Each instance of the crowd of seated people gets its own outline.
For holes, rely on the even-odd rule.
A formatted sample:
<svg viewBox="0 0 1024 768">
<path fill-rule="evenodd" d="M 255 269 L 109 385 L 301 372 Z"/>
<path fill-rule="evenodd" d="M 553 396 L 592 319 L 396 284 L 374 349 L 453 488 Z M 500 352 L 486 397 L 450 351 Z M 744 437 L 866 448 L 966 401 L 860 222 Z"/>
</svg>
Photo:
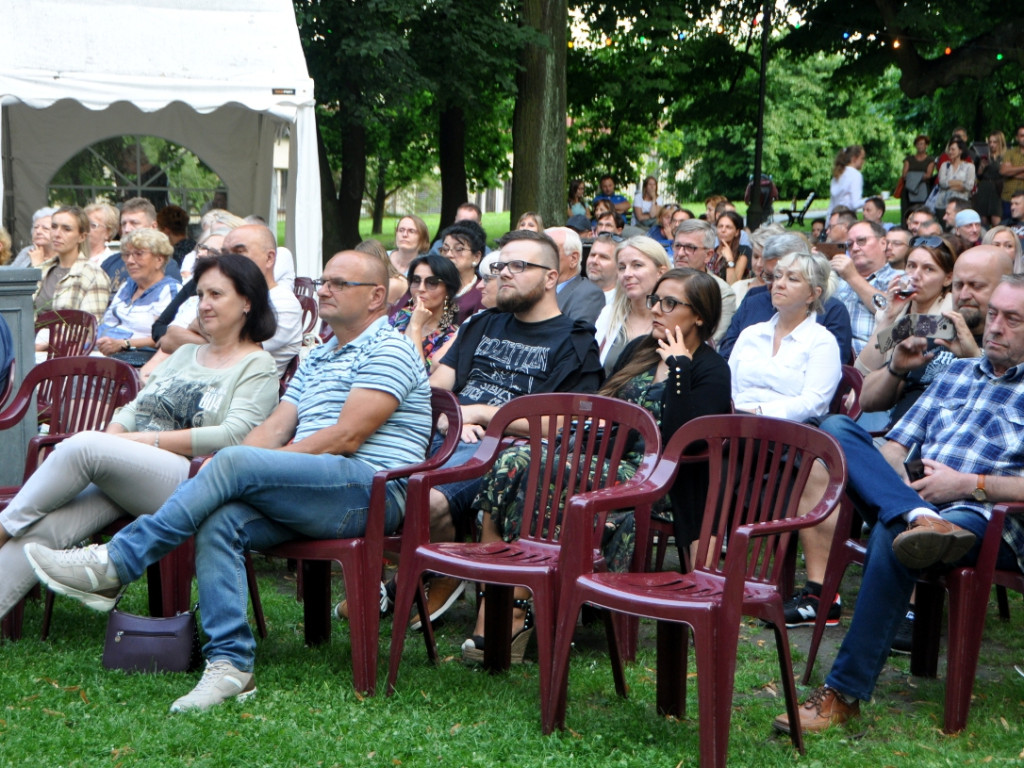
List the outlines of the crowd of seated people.
<svg viewBox="0 0 1024 768">
<path fill-rule="evenodd" d="M 1003 318 L 1024 307 L 1024 286 L 999 281 L 1020 263 L 1019 215 L 986 232 L 969 207 L 956 211 L 948 234 L 932 210 L 912 205 L 899 225 L 885 228 L 885 201 L 864 196 L 857 182 L 866 153 L 852 146 L 836 160 L 835 197 L 819 241 L 770 224 L 750 232 L 726 198 L 711 196 L 700 219 L 663 201 L 648 179 L 633 201 L 617 193 L 609 175 L 590 208 L 579 183 L 570 195 L 568 213 L 591 218 L 589 253 L 573 228 L 544 228 L 539 215 L 527 211 L 491 253 L 473 205 L 441 232 L 432 255 L 426 224 L 413 214 L 399 217 L 391 253 L 375 242 L 337 255 L 325 268 L 317 289 L 321 315 L 336 337 L 309 354 L 276 410 L 272 401 L 220 446 L 179 445 L 170 427 L 115 424 L 109 429 L 178 458 L 244 441 L 243 448 L 219 453 L 208 476 L 185 482 L 180 470 L 139 509 L 125 510 L 142 518 L 104 547 L 62 550 L 78 539 L 57 537 L 50 523 L 79 501 L 81 488 L 58 500 L 19 502 L 0 515 L 1 560 L 12 557 L 56 589 L 96 607 L 108 608 L 107 593 L 133 580 L 182 535 L 197 535 L 201 593 L 226 586 L 238 552 L 299 536 L 327 537 L 325 524 L 310 518 L 328 501 L 315 499 L 307 510 L 277 508 L 312 473 L 324 473 L 332 487 L 363 487 L 365 467 L 394 466 L 398 442 L 422 459 L 430 427 L 422 422 L 427 385 L 452 390 L 462 405 L 464 427 L 452 465 L 467 461 L 497 408 L 522 393 L 560 391 L 597 392 L 650 409 L 667 440 L 682 423 L 706 413 L 745 412 L 827 427 L 850 450 L 868 454 L 860 431 L 912 435 L 933 448 L 924 479 L 907 486 L 920 495 L 896 520 L 865 490 L 857 490 L 898 561 L 917 569 L 922 549 L 934 543 L 944 563 L 961 559 L 980 528 L 956 515 L 948 525 L 936 513 L 962 497 L 930 480 L 954 464 L 920 412 L 938 407 L 928 393 L 974 366 L 991 378 L 1012 377 L 1023 356 Z M 202 281 L 220 273 L 203 256 L 195 261 L 192 304 L 171 303 L 179 289 L 163 271 L 174 250 L 165 234 L 143 227 L 121 238 L 127 277 L 105 310 L 99 352 L 123 357 L 171 338 L 137 403 L 191 357 L 201 368 L 224 342 L 218 311 L 203 308 L 226 298 Z M 431 540 L 452 541 L 481 513 L 483 542 L 517 537 L 527 447 L 505 450 L 485 477 L 468 485 L 431 489 Z M 230 618 L 214 622 L 203 683 L 173 707 L 199 709 L 254 692 L 254 649 L 237 596 L 210 599 L 206 609 Z M 832 530 L 824 526 L 800 536 L 807 560 L 807 582 L 785 601 L 787 626 L 809 625 L 815 621 Z M 817 692 L 800 712 L 812 731 L 854 715 L 874 683 L 844 679 L 845 660 L 825 692 Z M 254 260 L 256 227 L 221 224 L 200 237 L 196 250 L 223 260 L 233 253 L 256 262 L 268 295 L 273 291 L 273 244 Z M 703 479 L 692 469 L 680 475 L 662 507 L 673 519 L 676 546 L 687 555 L 697 532 Z M 868 416 L 859 426 L 836 421 L 828 415 L 845 364 L 852 362 L 865 374 L 862 404 Z M 55 236 L 47 246 L 59 264 L 73 242 L 81 260 L 96 255 L 80 222 L 66 229 L 62 222 L 78 216 L 62 209 L 48 213 Z M 906 316 L 940 315 L 954 326 L 954 338 L 886 340 Z M 610 569 L 627 568 L 633 547 L 631 516 L 622 514 L 604 548 Z M 427 613 L 435 620 L 465 591 L 465 585 L 444 576 L 426 581 Z M 528 591 L 515 594 L 513 656 L 520 661 L 532 629 Z M 869 620 L 890 644 L 908 618 L 909 591 L 901 606 Z M 462 654 L 471 663 L 484 658 L 484 595 Z M 1003 461 L 990 470 L 989 500 L 1009 498 L 1016 488 Z M 281 486 L 265 497 L 233 477 L 255 475 Z M 275 334 L 242 337 L 236 328 L 236 346 L 252 351 Z M 255 507 L 262 523 L 239 522 L 236 500 Z M 402 497 L 389 498 L 388 531 L 401 522 Z M 345 516 L 347 535 L 359 535 L 366 513 Z M 54 452 L 52 472 L 84 437 Z M 956 192 L 957 146 L 950 161 L 948 189 Z M 623 237 L 629 214 L 645 234 Z M 826 609 L 832 625 L 842 616 L 839 599 Z M 157 296 L 165 330 L 153 333 Z M 19 600 L 32 579 L 25 575 L 11 598 Z M 956 470 L 969 475 L 980 464 L 961 461 Z M 618 470 L 623 481 L 637 465 L 627 460 Z M 382 612 L 395 588 L 382 583 Z M 193 315 L 179 335 L 181 311 Z M 118 497 L 103 507 L 121 513 Z M 146 306 L 148 323 L 132 316 Z M 32 480 L 18 496 L 32 497 Z M 334 611 L 347 618 L 344 601 Z"/>
</svg>

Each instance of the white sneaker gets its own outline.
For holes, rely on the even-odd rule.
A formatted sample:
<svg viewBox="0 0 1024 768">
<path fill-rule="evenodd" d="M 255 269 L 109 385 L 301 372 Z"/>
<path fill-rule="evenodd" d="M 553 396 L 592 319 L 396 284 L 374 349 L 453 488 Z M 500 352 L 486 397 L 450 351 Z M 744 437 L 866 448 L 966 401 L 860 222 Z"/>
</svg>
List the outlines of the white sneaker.
<svg viewBox="0 0 1024 768">
<path fill-rule="evenodd" d="M 52 550 L 34 541 L 24 546 L 25 555 L 39 579 L 54 592 L 74 598 L 96 611 L 107 612 L 113 608 L 122 585 L 118 577 L 108 575 L 109 559 L 105 545 L 92 545 L 88 547 L 63 550 Z"/>
<path fill-rule="evenodd" d="M 256 693 L 253 673 L 238 670 L 226 660 L 208 661 L 202 678 L 191 692 L 175 701 L 169 709 L 173 713 L 196 710 L 201 712 L 232 698 L 243 701 Z"/>
</svg>

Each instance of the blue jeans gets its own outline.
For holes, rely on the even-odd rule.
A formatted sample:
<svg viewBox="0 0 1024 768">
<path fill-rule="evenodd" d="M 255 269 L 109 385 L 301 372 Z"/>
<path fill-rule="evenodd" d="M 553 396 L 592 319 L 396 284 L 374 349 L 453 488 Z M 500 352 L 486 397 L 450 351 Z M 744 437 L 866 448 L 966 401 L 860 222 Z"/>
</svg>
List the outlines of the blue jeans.
<svg viewBox="0 0 1024 768">
<path fill-rule="evenodd" d="M 878 676 L 888 657 L 894 636 L 905 613 L 918 574 L 904 566 L 894 555 L 892 547 L 894 538 L 906 529 L 904 514 L 915 508 L 936 508 L 920 498 L 889 465 L 873 444 L 869 433 L 845 416 L 834 416 L 827 419 L 820 427 L 836 437 L 845 452 L 850 474 L 847 491 L 860 511 L 874 524 L 868 543 L 860 591 L 851 623 L 832 668 L 826 679 L 826 684 L 846 695 L 869 701 Z M 974 510 L 952 507 L 940 511 L 942 517 L 974 533 L 978 537 L 975 545 L 958 564 L 967 565 L 976 561 L 987 521 Z M 1017 569 L 1016 557 L 1004 541 L 1000 547 L 997 568 Z"/>
<path fill-rule="evenodd" d="M 482 485 L 482 477 L 478 477 L 467 480 L 458 481 L 442 485 L 436 486 L 436 490 L 443 494 L 448 501 L 450 514 L 457 527 L 463 525 L 471 516 L 473 503 Z M 479 447 L 479 443 L 468 443 L 460 440 L 451 458 L 442 467 L 446 468 L 460 466 L 469 461 Z M 442 440 L 441 436 L 436 436 L 430 450 L 431 455 L 440 447 Z"/>
<path fill-rule="evenodd" d="M 244 558 L 245 552 L 302 537 L 318 539 L 355 537 L 364 534 L 374 468 L 359 460 L 331 455 L 312 455 L 238 446 L 221 450 L 196 477 L 182 484 L 156 513 L 140 518 L 111 539 L 107 550 L 123 584 L 136 580 L 151 565 L 194 534 L 196 538 L 196 567 L 203 627 L 210 639 L 203 651 L 209 660 L 225 659 L 238 669 L 252 671 L 256 644 L 247 620 L 248 597 Z M 387 494 L 385 532 L 396 530 L 404 510 L 404 486 L 393 482 Z"/>
</svg>

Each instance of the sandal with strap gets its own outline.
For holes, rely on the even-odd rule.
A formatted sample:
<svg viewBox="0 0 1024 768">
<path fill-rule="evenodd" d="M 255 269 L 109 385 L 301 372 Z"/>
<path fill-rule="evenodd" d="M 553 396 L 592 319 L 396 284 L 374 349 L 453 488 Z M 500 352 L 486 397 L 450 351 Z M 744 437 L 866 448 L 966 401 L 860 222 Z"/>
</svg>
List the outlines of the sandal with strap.
<svg viewBox="0 0 1024 768">
<path fill-rule="evenodd" d="M 532 600 L 520 598 L 513 600 L 513 608 L 525 611 L 524 623 L 521 629 L 514 633 L 511 639 L 511 664 L 523 664 L 525 651 L 534 631 L 534 615 L 532 609 Z M 464 662 L 478 664 L 483 662 L 484 658 L 485 638 L 479 634 L 465 640 L 462 646 L 462 657 Z M 482 599 L 483 593 L 479 592 L 478 599 Z"/>
</svg>

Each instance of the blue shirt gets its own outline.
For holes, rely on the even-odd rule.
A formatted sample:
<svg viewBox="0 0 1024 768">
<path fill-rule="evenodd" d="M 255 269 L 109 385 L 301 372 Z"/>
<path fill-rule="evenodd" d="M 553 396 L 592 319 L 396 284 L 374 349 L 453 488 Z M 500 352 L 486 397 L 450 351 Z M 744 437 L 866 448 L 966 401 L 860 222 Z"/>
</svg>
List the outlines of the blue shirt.
<svg viewBox="0 0 1024 768">
<path fill-rule="evenodd" d="M 749 289 L 732 320 L 726 335 L 716 350 L 727 360 L 741 331 L 752 325 L 770 320 L 776 314 L 767 285 Z M 830 297 L 825 303 L 823 313 L 816 314 L 816 321 L 827 328 L 835 337 L 839 346 L 841 362 L 846 363 L 850 360 L 851 340 L 851 328 L 850 317 L 844 305 L 834 297 Z"/>
<path fill-rule="evenodd" d="M 853 341 L 854 356 L 858 355 L 870 339 L 875 329 L 875 315 L 874 308 L 869 309 L 861 300 L 855 291 L 844 281 L 840 279 L 840 286 L 833 295 L 845 305 L 850 317 Z M 868 283 L 881 293 L 886 293 L 893 278 L 903 274 L 887 263 L 876 272 L 866 278 Z"/>
<path fill-rule="evenodd" d="M 297 442 L 322 429 L 335 425 L 352 389 L 369 389 L 387 392 L 398 400 L 398 407 L 378 429 L 364 441 L 352 456 L 368 464 L 376 470 L 388 469 L 422 461 L 426 453 L 432 427 L 430 392 L 424 366 L 411 340 L 391 327 L 386 317 L 381 317 L 365 329 L 359 336 L 340 348 L 336 338 L 312 350 L 297 371 L 282 399 L 297 406 L 298 424 L 295 436 Z"/>
<path fill-rule="evenodd" d="M 959 472 L 1000 476 L 1024 476 L 1024 364 L 1010 368 L 1003 376 L 996 376 L 988 359 L 983 357 L 955 361 L 937 377 L 907 413 L 888 434 L 887 438 L 907 447 L 919 442 L 923 457 L 940 462 Z M 1007 515 L 1003 537 L 1014 550 L 1024 570 L 1024 521 Z M 967 498 L 937 506 L 971 509 L 989 520 L 993 504 Z"/>
</svg>

